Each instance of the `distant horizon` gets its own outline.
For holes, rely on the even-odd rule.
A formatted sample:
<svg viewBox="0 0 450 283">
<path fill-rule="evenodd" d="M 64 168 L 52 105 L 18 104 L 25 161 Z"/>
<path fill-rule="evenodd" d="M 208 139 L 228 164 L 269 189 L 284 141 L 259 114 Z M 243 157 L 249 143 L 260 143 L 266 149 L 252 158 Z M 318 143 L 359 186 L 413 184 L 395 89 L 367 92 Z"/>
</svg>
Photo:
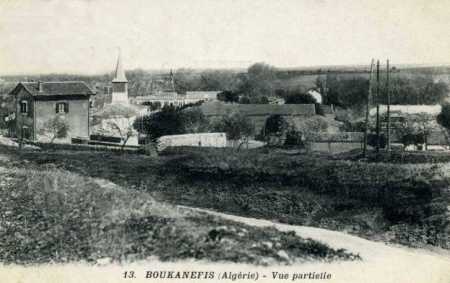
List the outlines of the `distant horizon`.
<svg viewBox="0 0 450 283">
<path fill-rule="evenodd" d="M 171 69 L 172 71 L 187 70 L 196 72 L 209 71 L 245 71 L 252 65 L 258 63 L 263 63 L 267 64 L 266 62 L 256 62 L 246 67 L 226 68 L 193 68 L 189 67 L 173 68 L 151 68 L 147 69 L 141 68 L 125 69 L 126 72 L 143 71 L 153 73 L 169 73 Z M 329 65 L 293 66 L 295 67 L 278 67 L 273 65 L 269 65 L 281 71 L 289 70 L 296 71 L 313 71 L 321 69 L 327 69 L 345 72 L 346 70 L 339 70 L 339 68 L 356 68 L 361 69 L 365 67 L 370 68 L 370 63 L 367 64 Z M 3 77 L 28 76 L 37 76 L 60 75 L 87 76 L 85 77 L 94 76 L 111 75 L 113 71 L 111 68 L 111 71 L 101 71 L 94 73 L 72 72 L 68 71 L 43 73 L 24 73 L 0 74 L 0 78 Z M 390 61 L 391 67 L 396 67 L 397 69 L 418 68 L 450 68 L 450 63 L 417 63 L 395 64 Z M 386 61 L 380 61 L 381 68 L 385 68 Z"/>
</svg>

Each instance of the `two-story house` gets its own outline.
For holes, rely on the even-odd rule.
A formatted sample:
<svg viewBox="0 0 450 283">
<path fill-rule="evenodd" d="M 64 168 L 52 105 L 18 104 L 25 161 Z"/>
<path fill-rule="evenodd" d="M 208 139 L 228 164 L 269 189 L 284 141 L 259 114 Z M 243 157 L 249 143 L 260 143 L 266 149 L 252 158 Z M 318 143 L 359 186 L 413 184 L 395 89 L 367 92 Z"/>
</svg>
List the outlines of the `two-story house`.
<svg viewBox="0 0 450 283">
<path fill-rule="evenodd" d="M 58 116 L 66 121 L 69 127 L 69 132 L 65 141 L 70 142 L 70 139 L 74 137 L 89 138 L 89 118 L 90 96 L 95 94 L 84 82 L 78 81 L 64 81 L 62 82 L 20 82 L 10 93 L 14 98 L 16 113 L 16 121 L 14 129 L 11 130 L 15 136 L 33 140 L 41 140 L 40 134 L 48 121 Z"/>
</svg>

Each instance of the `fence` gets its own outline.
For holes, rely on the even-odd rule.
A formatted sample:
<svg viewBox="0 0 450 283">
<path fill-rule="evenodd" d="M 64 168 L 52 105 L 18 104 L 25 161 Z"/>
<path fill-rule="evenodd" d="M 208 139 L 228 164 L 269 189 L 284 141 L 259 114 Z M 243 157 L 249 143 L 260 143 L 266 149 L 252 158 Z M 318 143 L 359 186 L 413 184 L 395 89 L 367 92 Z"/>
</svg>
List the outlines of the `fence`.
<svg viewBox="0 0 450 283">
<path fill-rule="evenodd" d="M 119 152 L 136 153 L 140 153 L 141 151 L 139 146 L 126 146 L 122 148 L 120 144 L 109 143 L 107 142 L 94 141 L 77 139 L 72 139 L 73 144 L 63 143 L 48 143 L 33 141 L 28 141 L 30 140 L 24 141 L 28 144 L 40 147 L 41 149 L 52 150 L 67 150 L 90 151 L 102 151 Z"/>
</svg>

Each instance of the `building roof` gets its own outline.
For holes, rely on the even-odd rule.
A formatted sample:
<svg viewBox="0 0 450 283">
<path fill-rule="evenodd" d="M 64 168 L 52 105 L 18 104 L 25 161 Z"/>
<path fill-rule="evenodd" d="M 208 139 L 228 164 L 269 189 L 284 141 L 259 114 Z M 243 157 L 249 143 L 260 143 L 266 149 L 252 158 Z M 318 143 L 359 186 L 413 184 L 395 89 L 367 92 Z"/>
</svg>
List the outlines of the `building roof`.
<svg viewBox="0 0 450 283">
<path fill-rule="evenodd" d="M 95 94 L 84 82 L 80 81 L 62 81 L 58 82 L 20 82 L 9 94 L 14 95 L 22 88 L 34 97 L 48 97 L 71 96 L 84 96 L 88 97 Z"/>
<path fill-rule="evenodd" d="M 127 78 L 126 78 L 124 70 L 122 64 L 121 56 L 120 51 L 119 53 L 116 65 L 114 79 L 113 78 L 112 82 L 128 82 Z"/>
<path fill-rule="evenodd" d="M 315 104 L 285 104 L 281 105 L 269 104 L 227 104 L 220 102 L 213 102 L 211 103 L 205 103 L 199 106 L 205 116 L 223 116 L 229 113 L 234 112 L 239 112 L 246 116 L 260 116 L 277 115 L 275 114 L 286 116 L 312 116 L 316 114 Z"/>
<path fill-rule="evenodd" d="M 390 107 L 390 111 L 392 112 L 396 112 L 406 114 L 412 114 L 427 113 L 432 115 L 436 115 L 440 113 L 441 111 L 441 105 L 391 105 Z M 387 112 L 387 105 L 380 105 L 380 114 L 383 114 Z M 375 115 L 376 113 L 376 107 L 370 109 L 370 115 Z"/>
</svg>

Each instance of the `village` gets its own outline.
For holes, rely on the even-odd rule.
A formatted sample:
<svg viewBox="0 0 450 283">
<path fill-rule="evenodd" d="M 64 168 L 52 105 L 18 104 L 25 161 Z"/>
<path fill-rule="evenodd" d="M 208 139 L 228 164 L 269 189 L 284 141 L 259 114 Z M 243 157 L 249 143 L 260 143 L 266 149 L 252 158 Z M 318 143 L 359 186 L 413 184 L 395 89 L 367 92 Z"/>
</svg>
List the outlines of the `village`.
<svg viewBox="0 0 450 283">
<path fill-rule="evenodd" d="M 0 281 L 29 283 L 66 282 L 237 282 L 326 281 L 331 283 L 364 282 L 397 283 L 449 283 L 450 243 L 450 66 L 448 62 L 447 5 L 440 1 L 406 3 L 383 1 L 203 1 L 105 1 L 19 0 L 0 2 L 0 252 Z"/>
<path fill-rule="evenodd" d="M 258 94 L 256 85 L 251 101 L 245 92 L 240 94 L 227 89 L 177 91 L 174 73 L 162 74 L 151 79 L 149 89 L 129 97 L 126 73 L 119 53 L 110 83 L 91 86 L 82 81 L 31 81 L 19 82 L 7 95 L 11 96 L 9 104 L 3 103 L 4 109 L 15 109 L 9 112 L 3 109 L 3 136 L 12 138 L 20 143 L 38 143 L 42 146 L 61 144 L 85 145 L 85 148 L 99 148 L 160 151 L 168 147 L 180 146 L 254 148 L 265 146 L 292 148 L 333 154 L 359 149 L 365 152 L 367 147 L 391 151 L 391 147 L 401 151 L 422 150 L 447 151 L 449 142 L 446 120 L 439 124 L 438 117 L 447 117 L 448 113 L 441 112 L 449 89 L 443 82 L 427 82 L 427 89 L 438 89 L 439 93 L 429 95 L 438 97 L 431 103 L 422 101 L 417 104 L 403 104 L 386 105 L 388 92 L 385 79 L 380 83 L 380 67 L 378 62 L 375 81 L 373 61 L 370 72 L 370 82 L 357 95 L 355 108 L 351 105 L 343 106 L 329 94 L 336 90 L 327 88 L 328 73 L 321 82 L 319 75 L 312 86 L 287 94 L 282 90 L 268 91 L 264 88 Z M 261 68 L 260 73 L 273 67 L 262 64 L 256 64 L 249 68 Z M 262 78 L 260 83 L 270 84 L 270 78 Z M 384 69 L 383 76 L 390 76 Z M 192 120 L 183 120 L 182 115 Z M 394 85 L 397 97 L 399 92 Z M 170 115 L 170 111 L 179 113 Z M 365 114 L 363 108 L 367 105 Z"/>
</svg>

